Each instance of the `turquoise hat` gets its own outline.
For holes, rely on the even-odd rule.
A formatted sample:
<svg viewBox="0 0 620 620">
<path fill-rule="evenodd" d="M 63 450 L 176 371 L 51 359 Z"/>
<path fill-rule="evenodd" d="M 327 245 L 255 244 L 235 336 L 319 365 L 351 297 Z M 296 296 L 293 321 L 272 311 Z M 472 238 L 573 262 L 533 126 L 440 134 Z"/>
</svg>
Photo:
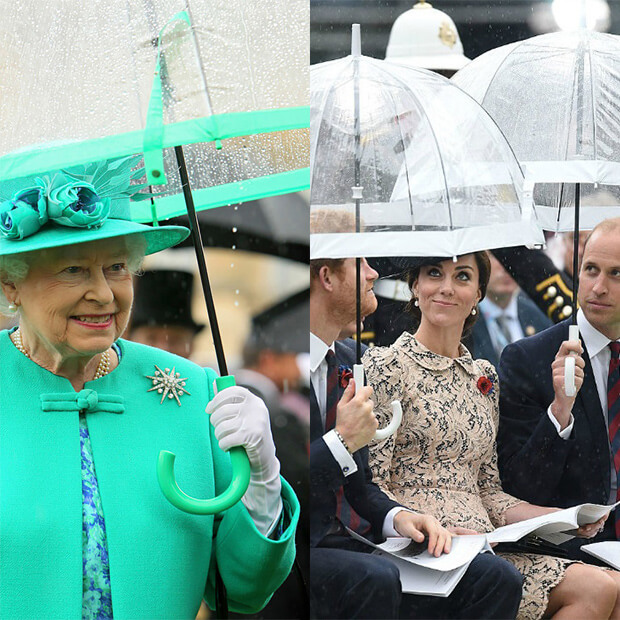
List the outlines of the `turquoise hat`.
<svg viewBox="0 0 620 620">
<path fill-rule="evenodd" d="M 131 221 L 131 201 L 149 199 L 153 195 L 142 191 L 147 184 L 131 183 L 144 175 L 144 167 L 135 168 L 141 157 L 133 156 L 77 166 L 32 177 L 17 179 L 0 183 L 0 256 L 22 253 L 129 235 L 141 235 L 146 243 L 145 255 L 152 254 L 180 243 L 189 235 L 190 230 L 181 226 L 149 226 Z"/>
</svg>

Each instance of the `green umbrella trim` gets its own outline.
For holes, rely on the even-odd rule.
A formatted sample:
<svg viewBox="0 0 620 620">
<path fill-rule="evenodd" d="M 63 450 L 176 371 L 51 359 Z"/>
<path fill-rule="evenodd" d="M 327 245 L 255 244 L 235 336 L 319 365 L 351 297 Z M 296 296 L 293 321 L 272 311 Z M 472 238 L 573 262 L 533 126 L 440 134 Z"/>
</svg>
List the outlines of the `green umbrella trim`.
<svg viewBox="0 0 620 620">
<path fill-rule="evenodd" d="M 308 189 L 310 185 L 310 168 L 305 168 L 233 183 L 225 184 L 198 190 L 192 192 L 196 208 L 201 211 L 226 205 L 235 204 Z M 143 223 L 153 223 L 186 214 L 187 210 L 182 193 L 157 199 L 154 204 L 155 213 L 152 212 L 150 201 L 131 202 L 131 219 L 136 222 Z"/>
<path fill-rule="evenodd" d="M 21 150 L 0 157 L 0 181 L 40 174 L 50 171 L 95 161 L 142 153 L 144 145 L 144 130 L 136 131 L 77 142 L 51 144 L 43 149 L 40 145 L 30 150 Z M 181 145 L 222 140 L 235 137 L 309 128 L 310 111 L 308 106 L 215 115 L 163 125 L 163 149 Z"/>
</svg>

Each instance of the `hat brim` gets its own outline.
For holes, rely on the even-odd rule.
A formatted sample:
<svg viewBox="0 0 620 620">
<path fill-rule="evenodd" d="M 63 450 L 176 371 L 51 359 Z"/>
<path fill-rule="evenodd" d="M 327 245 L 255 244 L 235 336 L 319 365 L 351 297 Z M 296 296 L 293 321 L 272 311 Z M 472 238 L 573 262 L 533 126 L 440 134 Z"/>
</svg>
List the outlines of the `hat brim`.
<svg viewBox="0 0 620 620">
<path fill-rule="evenodd" d="M 73 228 L 49 223 L 43 228 L 34 234 L 22 240 L 12 240 L 0 237 L 0 256 L 18 254 L 59 247 L 80 244 L 103 239 L 140 235 L 146 240 L 145 255 L 149 255 L 174 246 L 187 238 L 190 233 L 189 229 L 181 226 L 164 226 L 152 227 L 127 220 L 115 219 L 108 219 L 101 227 L 94 229 Z"/>
</svg>

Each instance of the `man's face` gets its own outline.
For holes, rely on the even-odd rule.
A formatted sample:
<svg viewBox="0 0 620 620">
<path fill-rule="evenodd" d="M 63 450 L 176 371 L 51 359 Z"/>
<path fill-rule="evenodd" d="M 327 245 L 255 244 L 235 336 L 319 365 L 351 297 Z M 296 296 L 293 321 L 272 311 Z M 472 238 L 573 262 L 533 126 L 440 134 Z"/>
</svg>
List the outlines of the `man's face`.
<svg viewBox="0 0 620 620">
<path fill-rule="evenodd" d="M 340 322 L 344 325 L 356 320 L 356 258 L 347 258 L 339 270 L 332 272 L 333 280 L 334 303 L 340 317 Z M 378 277 L 378 273 L 367 263 L 366 259 L 362 258 L 360 266 L 361 316 L 366 317 L 377 309 L 377 301 L 373 289 L 374 283 Z"/>
<path fill-rule="evenodd" d="M 491 271 L 489 281 L 487 287 L 487 296 L 491 298 L 499 297 L 507 295 L 511 295 L 517 290 L 518 286 L 516 282 L 504 268 L 500 262 L 489 252 L 489 257 L 491 265 Z"/>
<path fill-rule="evenodd" d="M 180 326 L 170 326 L 166 325 L 154 326 L 145 325 L 132 329 L 129 337 L 132 341 L 161 349 L 182 357 L 189 358 L 193 350 L 194 331 L 188 327 Z"/>
<path fill-rule="evenodd" d="M 573 272 L 574 248 L 574 232 L 568 232 L 563 235 L 564 251 L 564 269 L 571 277 Z M 584 247 L 590 231 L 581 231 L 579 235 L 578 249 L 579 263 L 580 266 L 583 258 Z"/>
<path fill-rule="evenodd" d="M 578 301 L 587 319 L 597 330 L 613 340 L 620 338 L 620 228 L 610 231 L 597 231 L 590 238 L 585 248 L 579 279 Z"/>
</svg>

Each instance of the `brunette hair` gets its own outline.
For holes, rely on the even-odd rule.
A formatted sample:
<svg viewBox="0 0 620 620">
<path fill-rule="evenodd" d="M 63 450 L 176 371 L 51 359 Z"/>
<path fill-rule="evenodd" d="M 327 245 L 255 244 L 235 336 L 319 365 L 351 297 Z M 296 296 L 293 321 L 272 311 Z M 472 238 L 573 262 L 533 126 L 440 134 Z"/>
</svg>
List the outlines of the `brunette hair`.
<svg viewBox="0 0 620 620">
<path fill-rule="evenodd" d="M 478 284 L 481 296 L 480 300 L 484 299 L 491 272 L 491 264 L 486 250 L 473 253 L 479 273 L 479 282 Z M 414 283 L 419 277 L 420 271 L 423 266 L 434 265 L 447 260 L 453 260 L 450 258 L 436 258 L 434 257 L 417 261 L 414 266 L 409 267 L 406 272 L 406 280 L 410 291 Z M 405 310 L 413 319 L 415 330 L 419 326 L 421 319 L 421 312 L 419 307 L 414 305 L 415 300 L 412 292 L 412 296 L 405 309 Z M 479 310 L 475 315 L 469 314 L 465 321 L 463 329 L 462 338 L 468 336 L 474 325 L 479 315 Z"/>
</svg>

